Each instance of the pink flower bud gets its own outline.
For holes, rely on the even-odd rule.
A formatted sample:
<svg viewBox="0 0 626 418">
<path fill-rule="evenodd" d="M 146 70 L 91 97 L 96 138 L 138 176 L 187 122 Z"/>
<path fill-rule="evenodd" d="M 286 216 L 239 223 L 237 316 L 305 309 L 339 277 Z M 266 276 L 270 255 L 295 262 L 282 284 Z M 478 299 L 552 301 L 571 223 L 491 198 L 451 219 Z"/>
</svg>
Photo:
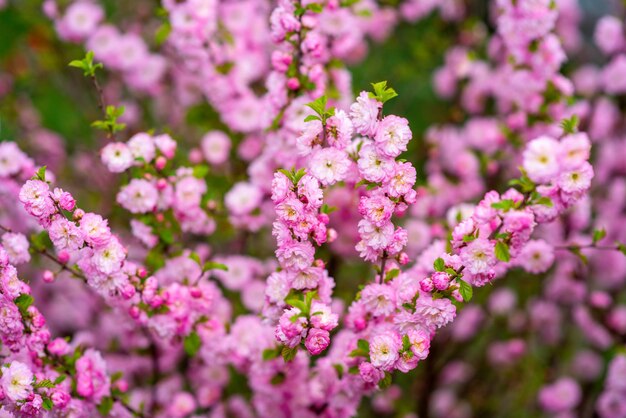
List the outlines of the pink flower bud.
<svg viewBox="0 0 626 418">
<path fill-rule="evenodd" d="M 305 341 L 305 346 L 311 355 L 317 355 L 323 352 L 328 346 L 330 342 L 330 336 L 328 331 L 320 329 L 314 328 L 309 331 L 307 337 Z"/>
<path fill-rule="evenodd" d="M 160 191 L 164 190 L 167 187 L 168 183 L 166 179 L 161 178 L 157 180 L 156 185 L 157 189 Z"/>
<path fill-rule="evenodd" d="M 53 272 L 49 270 L 45 270 L 43 273 L 43 277 L 42 278 L 45 283 L 50 283 L 54 282 L 55 278 L 55 277 Z"/>
<path fill-rule="evenodd" d="M 60 197 L 58 202 L 61 209 L 68 211 L 73 211 L 77 202 L 75 200 L 69 192 L 63 192 Z"/>
<path fill-rule="evenodd" d="M 68 263 L 70 258 L 70 254 L 67 251 L 63 250 L 58 253 L 58 261 L 63 264 L 67 264 Z"/>
<path fill-rule="evenodd" d="M 144 267 L 139 267 L 136 274 L 141 278 L 145 278 L 146 277 L 148 272 L 147 271 Z"/>
<path fill-rule="evenodd" d="M 84 210 L 80 209 L 76 209 L 73 213 L 73 219 L 76 221 L 78 221 L 82 219 L 82 218 L 85 214 Z"/>
<path fill-rule="evenodd" d="M 286 84 L 288 89 L 292 90 L 296 90 L 300 87 L 300 83 L 298 79 L 294 77 L 288 79 Z"/>
<path fill-rule="evenodd" d="M 70 348 L 66 340 L 62 338 L 56 338 L 50 342 L 47 346 L 48 351 L 52 354 L 58 356 L 64 356 L 70 352 Z"/>
<path fill-rule="evenodd" d="M 115 383 L 115 388 L 124 393 L 128 390 L 129 386 L 128 382 L 125 380 L 121 379 Z"/>
<path fill-rule="evenodd" d="M 155 168 L 160 171 L 164 169 L 167 163 L 167 159 L 163 156 L 158 156 L 155 162 Z"/>
<path fill-rule="evenodd" d="M 330 227 L 327 231 L 327 242 L 331 243 L 335 241 L 337 239 L 338 235 L 337 231 L 335 229 L 331 228 Z"/>
<path fill-rule="evenodd" d="M 50 397 L 50 398 L 56 408 L 63 409 L 68 405 L 71 399 L 70 395 L 66 392 L 60 391 L 54 391 Z"/>
<path fill-rule="evenodd" d="M 122 297 L 127 300 L 131 299 L 131 298 L 135 295 L 136 291 L 135 287 L 132 284 L 128 283 L 122 287 L 121 292 Z"/>
<path fill-rule="evenodd" d="M 428 278 L 422 279 L 420 282 L 420 287 L 422 291 L 427 292 L 432 292 L 434 289 L 434 285 L 432 280 L 429 276 Z"/>
<path fill-rule="evenodd" d="M 194 298 L 201 298 L 202 296 L 202 290 L 197 287 L 194 287 L 190 288 L 190 295 Z"/>
<path fill-rule="evenodd" d="M 134 319 L 135 319 L 139 318 L 140 314 L 140 309 L 136 306 L 131 306 L 128 311 L 129 315 Z"/>
<path fill-rule="evenodd" d="M 431 278 L 435 288 L 438 290 L 442 291 L 447 289 L 449 285 L 450 281 L 450 278 L 448 274 L 444 272 L 435 272 L 432 276 Z"/>
<path fill-rule="evenodd" d="M 194 148 L 192 149 L 191 149 L 188 156 L 189 160 L 192 164 L 198 164 L 202 162 L 203 160 L 203 155 L 202 151 L 198 148 Z"/>
<path fill-rule="evenodd" d="M 411 260 L 406 252 L 403 252 L 399 254 L 397 258 L 399 264 L 402 265 L 406 265 Z"/>
</svg>

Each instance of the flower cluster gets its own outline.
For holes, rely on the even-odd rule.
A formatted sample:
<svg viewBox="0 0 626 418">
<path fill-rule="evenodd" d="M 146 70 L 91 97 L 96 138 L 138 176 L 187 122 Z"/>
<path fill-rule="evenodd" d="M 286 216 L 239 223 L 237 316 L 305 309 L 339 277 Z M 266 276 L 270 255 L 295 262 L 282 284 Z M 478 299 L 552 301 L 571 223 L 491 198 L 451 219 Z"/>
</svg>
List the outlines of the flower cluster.
<svg viewBox="0 0 626 418">
<path fill-rule="evenodd" d="M 332 312 L 329 304 L 334 281 L 329 275 L 321 260 L 315 260 L 315 249 L 313 242 L 319 246 L 326 242 L 334 233 L 327 228 L 329 216 L 322 212 L 323 192 L 319 180 L 301 169 L 297 172 L 276 172 L 272 187 L 272 199 L 276 205 L 277 218 L 272 229 L 278 245 L 276 255 L 282 270 L 269 276 L 266 291 L 266 299 L 267 305 L 264 311 L 267 316 L 273 317 L 280 316 L 276 330 L 276 339 L 290 349 L 298 347 L 303 342 L 310 354 L 317 355 L 326 349 L 330 342 L 330 333 L 337 325 L 337 315 Z"/>
</svg>

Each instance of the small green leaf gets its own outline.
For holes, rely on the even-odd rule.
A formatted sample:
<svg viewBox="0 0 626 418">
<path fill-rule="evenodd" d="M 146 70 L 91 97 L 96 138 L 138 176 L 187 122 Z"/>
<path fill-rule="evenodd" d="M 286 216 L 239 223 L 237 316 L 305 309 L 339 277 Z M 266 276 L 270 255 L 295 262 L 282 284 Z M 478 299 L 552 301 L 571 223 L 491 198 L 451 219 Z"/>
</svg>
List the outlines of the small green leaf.
<svg viewBox="0 0 626 418">
<path fill-rule="evenodd" d="M 293 307 L 298 308 L 301 312 L 306 313 L 307 309 L 305 302 L 295 297 L 292 297 L 285 299 L 285 303 Z"/>
<path fill-rule="evenodd" d="M 309 291 L 305 294 L 305 298 L 306 312 L 310 312 L 310 310 L 311 304 L 313 300 L 318 298 L 318 291 L 316 290 L 312 290 L 314 291 Z"/>
<path fill-rule="evenodd" d="M 208 175 L 210 171 L 210 167 L 207 165 L 202 164 L 194 167 L 193 168 L 193 176 L 199 179 L 203 179 L 204 178 Z"/>
<path fill-rule="evenodd" d="M 42 408 L 48 411 L 50 411 L 53 409 L 54 405 L 51 399 L 47 397 L 43 397 L 42 400 Z"/>
<path fill-rule="evenodd" d="M 322 213 L 329 214 L 337 210 L 337 207 L 333 206 L 330 206 L 326 204 L 323 204 L 320 210 L 321 212 Z"/>
<path fill-rule="evenodd" d="M 216 270 L 228 271 L 228 267 L 224 264 L 213 261 L 207 261 L 204 265 L 203 267 L 203 271 Z"/>
<path fill-rule="evenodd" d="M 44 181 L 46 181 L 46 172 L 47 166 L 42 166 L 37 170 L 33 179 Z"/>
<path fill-rule="evenodd" d="M 392 374 L 388 372 L 385 372 L 385 376 L 380 381 L 378 385 L 382 389 L 389 388 L 387 387 L 391 386 L 392 380 Z"/>
<path fill-rule="evenodd" d="M 23 317 L 24 316 L 28 313 L 27 312 L 28 308 L 33 304 L 34 300 L 34 299 L 31 295 L 27 294 L 21 294 L 16 298 L 14 299 L 14 303 L 18 308 Z"/>
<path fill-rule="evenodd" d="M 440 257 L 434 261 L 434 270 L 438 272 L 441 272 L 445 270 L 445 261 Z"/>
<path fill-rule="evenodd" d="M 312 102 L 308 103 L 307 106 L 317 113 L 317 114 L 324 122 L 325 118 L 327 101 L 327 97 L 326 96 L 322 96 Z"/>
<path fill-rule="evenodd" d="M 100 403 L 97 407 L 98 410 L 102 416 L 108 416 L 113 406 L 113 399 L 110 397 L 106 397 L 102 399 Z"/>
<path fill-rule="evenodd" d="M 38 382 L 33 385 L 36 388 L 54 388 L 55 386 L 55 384 L 51 381 L 49 379 L 45 379 Z"/>
<path fill-rule="evenodd" d="M 304 120 L 304 122 L 307 122 L 315 120 L 321 120 L 319 116 L 313 115 L 308 115 Z"/>
<path fill-rule="evenodd" d="M 472 298 L 473 294 L 473 289 L 471 285 L 470 284 L 463 280 L 459 279 L 458 281 L 459 287 L 459 292 L 463 298 L 465 302 L 469 302 Z"/>
<path fill-rule="evenodd" d="M 339 364 L 334 364 L 333 366 L 336 371 L 338 376 L 340 379 L 342 378 L 344 373 L 344 369 L 343 365 Z"/>
<path fill-rule="evenodd" d="M 577 115 L 574 115 L 569 118 L 565 119 L 561 122 L 561 126 L 563 130 L 566 134 L 572 134 L 578 131 L 578 127 L 579 119 Z"/>
<path fill-rule="evenodd" d="M 622 254 L 626 256 L 626 245 L 623 244 L 619 242 L 616 242 L 617 247 L 620 252 L 622 252 Z"/>
<path fill-rule="evenodd" d="M 195 261 L 198 265 L 202 266 L 202 262 L 200 257 L 198 253 L 194 252 L 192 252 L 189 254 L 189 258 Z"/>
<path fill-rule="evenodd" d="M 541 196 L 533 202 L 534 204 L 539 205 L 543 205 L 548 207 L 552 207 L 553 206 L 553 202 L 552 201 L 549 197 L 543 196 Z"/>
<path fill-rule="evenodd" d="M 185 337 L 183 345 L 185 351 L 188 356 L 192 357 L 196 355 L 199 350 L 201 346 L 201 340 L 198 334 L 193 330 L 189 335 Z"/>
<path fill-rule="evenodd" d="M 509 262 L 510 260 L 510 255 L 509 248 L 508 244 L 507 244 L 502 241 L 498 241 L 496 244 L 495 249 L 495 254 L 497 259 L 504 262 Z"/>
<path fill-rule="evenodd" d="M 359 349 L 364 351 L 369 354 L 370 348 L 369 342 L 367 340 L 363 339 L 359 339 L 357 342 L 357 346 Z"/>
<path fill-rule="evenodd" d="M 505 199 L 498 202 L 492 203 L 491 206 L 496 209 L 498 209 L 506 212 L 507 211 L 513 208 L 515 203 L 514 201 L 509 199 Z"/>
<path fill-rule="evenodd" d="M 170 24 L 169 22 L 165 22 L 156 30 L 155 37 L 155 43 L 159 46 L 163 44 L 166 41 L 170 34 L 172 29 Z"/>
<path fill-rule="evenodd" d="M 273 349 L 265 349 L 262 354 L 262 357 L 264 361 L 266 361 L 271 360 L 276 358 L 281 354 L 281 350 L 279 348 L 275 348 Z"/>
<path fill-rule="evenodd" d="M 607 234 L 606 230 L 603 228 L 599 229 L 594 230 L 593 235 L 593 243 L 595 244 L 605 238 Z"/>
<path fill-rule="evenodd" d="M 323 7 L 321 4 L 317 3 L 311 3 L 306 6 L 307 9 L 315 13 L 320 13 L 323 11 Z"/>
<path fill-rule="evenodd" d="M 54 384 L 57 385 L 63 382 L 67 377 L 65 374 L 61 374 L 63 375 L 59 375 L 54 381 Z"/>
<path fill-rule="evenodd" d="M 409 351 L 411 347 L 411 343 L 408 335 L 406 334 L 404 334 L 402 340 L 402 350 L 405 351 Z"/>
<path fill-rule="evenodd" d="M 293 360 L 294 359 L 296 355 L 298 350 L 298 346 L 291 348 L 284 346 L 282 349 L 281 354 L 285 362 L 289 362 Z"/>
<path fill-rule="evenodd" d="M 398 269 L 392 269 L 388 271 L 385 276 L 385 282 L 386 282 L 390 281 L 399 276 L 400 272 L 400 270 Z"/>
</svg>

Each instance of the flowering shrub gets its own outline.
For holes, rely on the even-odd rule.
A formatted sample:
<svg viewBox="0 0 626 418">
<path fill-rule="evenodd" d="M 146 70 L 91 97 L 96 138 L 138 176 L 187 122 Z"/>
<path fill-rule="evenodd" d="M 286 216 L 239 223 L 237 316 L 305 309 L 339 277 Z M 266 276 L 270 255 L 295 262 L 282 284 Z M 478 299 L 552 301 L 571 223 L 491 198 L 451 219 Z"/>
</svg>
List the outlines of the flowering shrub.
<svg viewBox="0 0 626 418">
<path fill-rule="evenodd" d="M 7 40 L 0 53 L 0 163 L 0 416 L 33 417 L 404 417 L 532 416 L 626 418 L 626 165 L 622 115 L 626 45 L 622 7 L 596 21 L 573 0 L 405 0 L 397 1 L 205 0 L 113 2 L 101 0 L 0 1 L 0 31 Z M 416 95 L 417 84 L 433 88 Z M 595 22 L 590 34 L 582 20 Z M 374 77 L 368 88 L 358 80 Z"/>
</svg>

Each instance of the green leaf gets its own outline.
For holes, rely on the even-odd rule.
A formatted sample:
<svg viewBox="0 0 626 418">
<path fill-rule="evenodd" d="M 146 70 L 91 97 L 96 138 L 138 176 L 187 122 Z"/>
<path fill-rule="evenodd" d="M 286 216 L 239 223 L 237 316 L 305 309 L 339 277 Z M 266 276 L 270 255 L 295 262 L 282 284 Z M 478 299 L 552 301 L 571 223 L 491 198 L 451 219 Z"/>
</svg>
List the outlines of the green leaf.
<svg viewBox="0 0 626 418">
<path fill-rule="evenodd" d="M 620 252 L 622 252 L 622 254 L 626 256 L 626 245 L 623 244 L 619 242 L 616 242 L 617 247 Z"/>
<path fill-rule="evenodd" d="M 440 257 L 434 261 L 434 267 L 435 271 L 440 272 L 444 271 L 445 269 L 445 264 L 444 260 Z"/>
<path fill-rule="evenodd" d="M 392 269 L 388 271 L 385 276 L 385 282 L 386 282 L 390 281 L 399 276 L 400 272 L 400 270 L 398 269 Z"/>
<path fill-rule="evenodd" d="M 203 179 L 204 178 L 208 175 L 210 171 L 210 167 L 207 165 L 202 164 L 194 167 L 193 168 L 193 176 L 199 179 Z"/>
<path fill-rule="evenodd" d="M 378 384 L 381 389 L 384 389 L 389 387 L 390 385 L 391 387 L 392 379 L 392 374 L 388 372 L 385 372 L 385 376 L 380 380 Z"/>
<path fill-rule="evenodd" d="M 34 300 L 34 299 L 31 295 L 27 294 L 21 294 L 16 298 L 15 297 L 14 302 L 18 308 L 23 317 L 27 314 L 27 309 L 33 304 Z"/>
<path fill-rule="evenodd" d="M 323 122 L 325 119 L 327 101 L 327 97 L 326 96 L 322 96 L 312 102 L 308 103 L 307 106 L 317 113 L 320 118 L 321 118 Z"/>
<path fill-rule="evenodd" d="M 198 334 L 193 330 L 189 335 L 185 337 L 184 342 L 184 349 L 187 355 L 191 357 L 195 356 L 199 350 L 201 346 L 201 340 Z"/>
<path fill-rule="evenodd" d="M 264 361 L 266 361 L 271 360 L 276 358 L 281 354 L 281 350 L 279 348 L 275 348 L 273 349 L 265 349 L 262 354 L 262 357 Z"/>
<path fill-rule="evenodd" d="M 409 351 L 411 347 L 411 343 L 408 335 L 406 334 L 404 334 L 402 340 L 402 350 L 405 351 Z"/>
<path fill-rule="evenodd" d="M 561 122 L 561 126 L 563 130 L 566 134 L 572 134 L 577 132 L 578 130 L 579 119 L 577 115 L 574 115 L 569 118 L 565 119 Z"/>
<path fill-rule="evenodd" d="M 228 271 L 228 267 L 224 264 L 213 261 L 207 261 L 204 265 L 203 267 L 203 271 L 216 270 Z"/>
<path fill-rule="evenodd" d="M 553 206 L 553 202 L 552 201 L 549 197 L 543 196 L 541 196 L 533 202 L 534 204 L 539 205 L 543 205 L 548 207 L 552 207 Z"/>
<path fill-rule="evenodd" d="M 301 312 L 306 313 L 307 309 L 307 306 L 304 301 L 301 300 L 295 297 L 285 298 L 285 303 L 293 307 L 300 309 Z"/>
<path fill-rule="evenodd" d="M 47 166 L 41 166 L 36 172 L 33 178 L 34 179 L 44 181 L 46 181 L 46 172 Z"/>
<path fill-rule="evenodd" d="M 311 3 L 306 6 L 307 9 L 315 13 L 320 13 L 323 11 L 323 7 L 321 4 L 317 3 Z"/>
<path fill-rule="evenodd" d="M 473 289 L 471 285 L 470 284 L 463 280 L 459 279 L 458 281 L 459 287 L 459 292 L 463 298 L 465 302 L 469 302 L 472 298 L 473 294 Z"/>
<path fill-rule="evenodd" d="M 369 354 L 370 348 L 369 342 L 367 340 L 363 339 L 359 339 L 357 342 L 357 347 L 361 350 L 365 351 L 368 355 Z"/>
<path fill-rule="evenodd" d="M 49 379 L 45 379 L 38 382 L 33 385 L 36 388 L 54 388 L 55 386 L 55 384 L 51 381 Z"/>
<path fill-rule="evenodd" d="M 316 290 L 311 290 L 313 291 L 308 291 L 305 295 L 306 313 L 310 312 L 310 310 L 311 304 L 313 300 L 318 298 L 318 291 Z"/>
<path fill-rule="evenodd" d="M 477 237 L 473 235 L 465 235 L 463 238 L 463 242 L 468 243 L 473 241 L 478 238 Z"/>
<path fill-rule="evenodd" d="M 505 262 L 509 262 L 510 260 L 510 255 L 509 248 L 508 244 L 505 243 L 501 241 L 496 242 L 495 250 L 495 254 L 498 260 Z"/>
<path fill-rule="evenodd" d="M 603 228 L 599 229 L 594 230 L 593 235 L 593 243 L 595 244 L 605 238 L 607 234 L 606 230 Z"/>
<path fill-rule="evenodd" d="M 296 355 L 298 350 L 298 346 L 291 348 L 284 346 L 282 349 L 281 354 L 285 362 L 289 362 L 293 360 L 294 359 Z"/>
<path fill-rule="evenodd" d="M 102 399 L 100 403 L 97 407 L 98 410 L 102 416 L 108 416 L 113 406 L 113 399 L 110 397 L 106 397 Z"/>
<path fill-rule="evenodd" d="M 506 212 L 514 207 L 515 203 L 514 201 L 509 199 L 505 199 L 498 202 L 492 203 L 491 206 L 496 209 L 502 210 Z"/>
<path fill-rule="evenodd" d="M 174 241 L 174 237 L 173 233 L 170 229 L 166 228 L 158 228 L 157 231 L 159 236 L 164 243 L 169 245 L 173 243 Z"/>
<path fill-rule="evenodd" d="M 47 397 L 43 397 L 42 400 L 42 406 L 44 410 L 50 411 L 53 409 L 54 405 L 51 399 Z"/>
<path fill-rule="evenodd" d="M 65 374 L 61 374 L 63 375 L 59 375 L 54 381 L 54 384 L 57 385 L 63 382 L 67 377 Z"/>
<path fill-rule="evenodd" d="M 198 253 L 194 252 L 192 252 L 189 254 L 189 258 L 195 261 L 198 265 L 202 266 L 202 262 L 200 257 Z"/>
<path fill-rule="evenodd" d="M 337 207 L 333 206 L 330 206 L 326 204 L 323 204 L 320 210 L 321 212 L 322 213 L 329 214 L 337 210 Z"/>
<path fill-rule="evenodd" d="M 165 22 L 156 30 L 155 37 L 155 43 L 159 46 L 163 44 L 166 41 L 170 34 L 172 29 L 170 24 L 169 22 Z"/>
<path fill-rule="evenodd" d="M 373 98 L 374 98 L 382 103 L 384 103 L 389 100 L 399 95 L 396 92 L 393 88 L 387 87 L 387 81 L 382 81 L 377 83 L 371 83 L 374 90 Z"/>
<path fill-rule="evenodd" d="M 308 115 L 304 120 L 304 122 L 307 122 L 315 120 L 321 120 L 319 116 L 313 115 Z"/>
<path fill-rule="evenodd" d="M 294 173 L 293 178 L 295 184 L 298 184 L 301 179 L 306 175 L 306 169 L 302 168 L 296 172 Z"/>
</svg>

